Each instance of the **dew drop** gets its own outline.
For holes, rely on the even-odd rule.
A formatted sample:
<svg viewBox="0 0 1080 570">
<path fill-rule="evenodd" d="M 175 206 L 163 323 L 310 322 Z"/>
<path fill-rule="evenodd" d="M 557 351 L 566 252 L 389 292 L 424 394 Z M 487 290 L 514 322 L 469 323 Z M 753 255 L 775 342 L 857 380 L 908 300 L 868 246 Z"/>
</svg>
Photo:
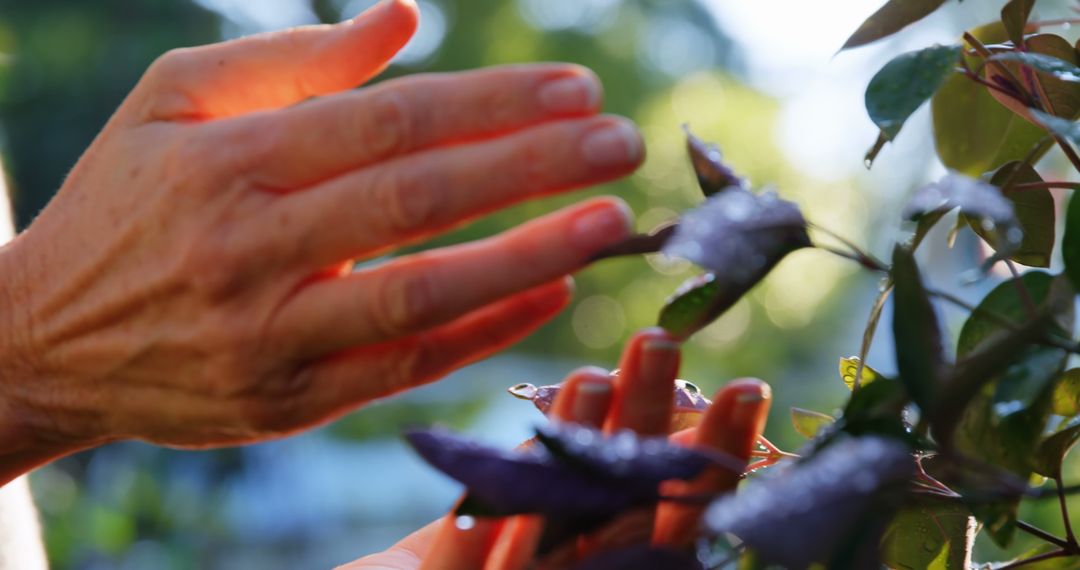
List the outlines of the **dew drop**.
<svg viewBox="0 0 1080 570">
<path fill-rule="evenodd" d="M 471 516 L 464 515 L 456 518 L 455 521 L 455 527 L 461 530 L 466 531 L 473 529 L 476 525 L 475 519 Z"/>
</svg>

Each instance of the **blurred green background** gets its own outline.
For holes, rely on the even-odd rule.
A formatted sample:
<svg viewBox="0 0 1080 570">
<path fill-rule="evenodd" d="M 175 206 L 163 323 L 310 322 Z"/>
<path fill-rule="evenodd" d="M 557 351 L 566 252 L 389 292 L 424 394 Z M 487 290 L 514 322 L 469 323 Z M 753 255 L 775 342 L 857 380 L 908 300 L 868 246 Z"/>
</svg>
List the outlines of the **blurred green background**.
<svg viewBox="0 0 1080 570">
<path fill-rule="evenodd" d="M 861 106 L 862 91 L 873 72 L 897 52 L 955 38 L 962 29 L 992 19 L 997 7 L 968 2 L 878 45 L 833 57 L 836 49 L 872 8 L 858 0 L 816 2 L 712 0 L 420 0 L 423 16 L 419 34 L 383 77 L 548 60 L 580 62 L 596 71 L 606 86 L 606 109 L 638 121 L 650 152 L 644 168 L 623 182 L 583 193 L 616 193 L 632 204 L 641 230 L 650 229 L 701 200 L 686 159 L 680 125 L 689 124 L 701 138 L 720 142 L 730 162 L 758 185 L 773 185 L 804 208 L 809 218 L 881 253 L 902 233 L 895 207 L 917 184 L 939 175 L 924 109 L 868 173 L 860 160 L 876 133 Z M 551 383 L 583 363 L 614 367 L 621 344 L 634 330 L 652 324 L 663 300 L 695 270 L 685 264 L 655 257 L 606 261 L 580 274 L 574 306 L 513 351 L 457 373 L 437 385 L 369 406 L 324 429 L 285 441 L 231 450 L 183 453 L 134 443 L 117 444 L 68 458 L 35 473 L 31 481 L 44 519 L 50 560 L 55 568 L 300 568 L 332 566 L 385 547 L 451 506 L 457 488 L 414 459 L 397 437 L 404 426 L 440 422 L 507 445 L 524 438 L 539 417 L 530 405 L 510 399 L 502 389 L 518 382 Z M 374 4 L 369 0 L 0 0 L 0 147 L 20 229 L 28 225 L 149 63 L 166 50 L 297 24 L 340 21 Z M 787 449 L 801 444 L 787 417 L 791 404 L 831 412 L 847 397 L 836 370 L 837 357 L 855 353 L 877 280 L 820 251 L 801 251 L 791 256 L 740 304 L 688 343 L 682 375 L 712 392 L 728 379 L 751 374 L 771 381 L 777 393 L 768 435 Z M 421 246 L 425 248 L 484 237 L 582 197 L 580 193 L 521 205 Z M 952 252 L 939 247 L 925 261 L 946 286 L 957 286 L 956 273 L 976 263 L 979 242 L 963 235 Z M 888 372 L 893 366 L 887 325 L 871 353 L 870 363 Z M 989 285 L 960 289 L 960 295 L 976 299 Z M 1047 15 L 1064 9 L 1064 2 L 1039 2 Z M 956 332 L 963 315 L 944 313 Z"/>
</svg>

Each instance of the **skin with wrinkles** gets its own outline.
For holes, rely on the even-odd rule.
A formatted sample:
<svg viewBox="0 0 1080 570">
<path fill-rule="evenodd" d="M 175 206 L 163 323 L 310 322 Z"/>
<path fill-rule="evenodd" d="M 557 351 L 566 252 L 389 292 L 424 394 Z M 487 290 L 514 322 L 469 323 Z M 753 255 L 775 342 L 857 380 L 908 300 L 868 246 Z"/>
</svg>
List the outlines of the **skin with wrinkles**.
<svg viewBox="0 0 1080 570">
<path fill-rule="evenodd" d="M 0 252 L 0 483 L 72 451 L 124 438 L 193 449 L 278 438 L 330 420 L 367 402 L 431 381 L 518 341 L 561 311 L 571 295 L 568 275 L 585 266 L 597 252 L 627 237 L 631 225 L 625 205 L 613 198 L 591 199 L 479 241 L 397 257 L 352 272 L 354 261 L 375 258 L 518 202 L 616 179 L 633 171 L 643 159 L 642 141 L 628 120 L 599 114 L 602 90 L 594 74 L 578 66 L 559 64 L 521 65 L 458 73 L 419 75 L 354 89 L 379 73 L 416 30 L 418 11 L 413 0 L 386 0 L 354 19 L 338 25 L 300 28 L 168 52 L 153 64 L 73 169 L 55 198 L 26 230 Z"/>
</svg>

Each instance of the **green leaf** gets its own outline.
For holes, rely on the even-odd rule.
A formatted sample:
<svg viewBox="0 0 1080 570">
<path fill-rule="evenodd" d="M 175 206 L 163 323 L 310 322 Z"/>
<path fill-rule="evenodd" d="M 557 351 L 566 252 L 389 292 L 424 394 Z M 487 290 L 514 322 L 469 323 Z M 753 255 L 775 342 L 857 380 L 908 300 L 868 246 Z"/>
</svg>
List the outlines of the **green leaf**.
<svg viewBox="0 0 1080 570">
<path fill-rule="evenodd" d="M 994 61 L 1006 61 L 1017 62 L 1023 65 L 1041 72 L 1049 74 L 1060 80 L 1070 82 L 1080 82 L 1080 67 L 1068 61 L 1052 56 L 1039 53 L 1027 52 L 1006 52 L 993 55 L 990 59 Z"/>
<path fill-rule="evenodd" d="M 984 88 L 959 72 L 949 76 L 931 100 L 935 145 L 939 157 L 945 166 L 971 176 L 979 176 L 1008 162 L 1023 159 L 1045 136 L 1043 130 L 1003 106 Z M 1000 43 L 1008 40 L 1003 25 L 999 22 L 971 30 L 971 34 L 984 43 Z M 965 56 L 971 68 L 977 67 L 979 61 L 977 57 Z M 1034 156 L 1036 160 L 1049 149 L 1048 145 Z"/>
<path fill-rule="evenodd" d="M 1054 116 L 1035 109 L 1030 109 L 1029 111 L 1032 117 L 1049 131 L 1067 140 L 1073 144 L 1080 146 L 1080 123 L 1070 120 Z"/>
<path fill-rule="evenodd" d="M 1029 165 L 1015 160 L 1003 166 L 993 174 L 990 183 L 1000 188 L 1005 198 L 1012 202 L 1013 208 L 1023 234 L 1021 243 L 1010 251 L 1009 259 L 1032 267 L 1048 267 L 1055 240 L 1055 227 L 1056 209 L 1053 198 L 1049 190 L 1042 188 L 1016 190 L 1015 185 L 1043 182 L 1041 176 Z M 993 236 L 976 220 L 969 217 L 964 217 L 972 229 L 993 247 L 1001 241 Z"/>
<path fill-rule="evenodd" d="M 793 425 L 796 431 L 805 437 L 812 438 L 823 428 L 835 422 L 835 418 L 831 416 L 818 412 L 792 406 L 791 411 Z"/>
<path fill-rule="evenodd" d="M 967 570 L 976 531 L 976 524 L 967 507 L 959 500 L 926 496 L 920 497 L 909 506 L 900 511 L 886 532 L 882 544 L 882 562 L 891 568 L 903 568 L 937 570 Z"/>
<path fill-rule="evenodd" d="M 742 293 L 734 296 L 730 289 L 712 273 L 706 273 L 685 281 L 666 302 L 660 313 L 658 325 L 676 337 L 685 339 L 712 322 L 738 301 Z"/>
<path fill-rule="evenodd" d="M 909 117 L 934 94 L 957 65 L 961 52 L 960 45 L 948 46 L 935 46 L 898 56 L 886 64 L 871 80 L 865 93 L 865 104 L 871 120 L 881 129 L 883 137 L 888 140 L 893 140 Z M 867 161 L 872 161 L 876 153 L 872 152 L 867 155 Z"/>
<path fill-rule="evenodd" d="M 1065 268 L 1065 272 L 1075 289 L 1080 290 L 1080 198 L 1080 194 L 1074 192 L 1070 199 L 1067 211 L 1061 249 Z"/>
<path fill-rule="evenodd" d="M 900 379 L 915 402 L 924 410 L 931 410 L 940 386 L 944 358 L 940 326 L 928 295 L 923 286 L 918 267 L 911 252 L 899 244 L 894 250 L 892 272 L 895 287 L 893 328 L 898 371 Z"/>
<path fill-rule="evenodd" d="M 1035 455 L 1034 468 L 1035 472 L 1050 478 L 1060 479 L 1062 474 L 1061 469 L 1064 458 L 1080 438 L 1080 417 L 1071 420 L 1055 433 L 1051 435 L 1041 442 Z"/>
<path fill-rule="evenodd" d="M 1064 350 L 1041 346 L 1029 346 L 999 375 L 986 384 L 964 410 L 955 437 L 955 445 L 959 451 L 1002 468 L 1025 480 L 1031 475 L 1035 464 L 1034 452 L 1040 440 L 1050 413 L 1053 380 L 1058 377 L 1068 357 Z M 1007 332 L 998 319 L 1004 319 L 1018 324 L 1029 320 L 1028 309 L 1018 289 L 1016 280 L 1008 280 L 990 292 L 963 326 L 958 342 L 957 357 L 961 361 L 970 355 L 981 354 L 980 347 L 999 338 Z M 1067 280 L 1039 271 L 1031 271 L 1021 276 L 1020 281 L 1039 310 L 1055 316 L 1045 332 L 1071 337 L 1074 315 L 1073 294 Z M 1014 532 L 1019 497 L 1009 500 L 972 504 L 972 511 L 985 526 L 991 539 L 1003 546 L 1008 546 Z"/>
<path fill-rule="evenodd" d="M 856 355 L 851 357 L 841 358 L 839 362 L 839 369 L 841 377 L 845 385 L 850 389 L 854 389 L 854 382 L 860 361 Z M 864 386 L 880 378 L 881 374 L 868 365 L 863 364 L 861 385 Z"/>
<path fill-rule="evenodd" d="M 1011 0 L 1001 9 L 1001 19 L 1002 23 L 1014 45 L 1019 46 L 1023 45 L 1024 29 L 1036 0 Z"/>
<path fill-rule="evenodd" d="M 1064 372 L 1055 382 L 1055 387 L 1052 400 L 1052 412 L 1057 415 L 1069 417 L 1080 415 L 1080 368 L 1073 368 Z"/>
<path fill-rule="evenodd" d="M 846 41 L 841 50 L 848 49 L 864 45 L 890 35 L 919 20 L 933 12 L 943 4 L 945 0 L 889 0 L 886 4 L 864 21 L 861 25 Z"/>
</svg>

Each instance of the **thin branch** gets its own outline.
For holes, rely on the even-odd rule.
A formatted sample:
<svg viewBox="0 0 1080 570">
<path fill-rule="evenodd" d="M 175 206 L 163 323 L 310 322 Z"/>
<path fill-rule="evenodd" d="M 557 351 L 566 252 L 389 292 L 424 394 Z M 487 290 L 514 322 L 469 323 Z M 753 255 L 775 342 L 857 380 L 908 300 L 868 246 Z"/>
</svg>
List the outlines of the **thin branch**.
<svg viewBox="0 0 1080 570">
<path fill-rule="evenodd" d="M 891 282 L 885 288 L 880 291 L 873 305 L 864 331 L 859 354 L 859 362 L 856 368 L 855 377 L 853 383 L 853 391 L 858 390 L 861 386 L 862 379 L 866 365 L 866 359 L 870 349 L 886 302 L 893 289 Z"/>
<path fill-rule="evenodd" d="M 1080 158 L 1073 149 L 1068 142 L 1058 135 L 1054 134 L 1053 137 L 1056 142 L 1065 154 L 1067 158 L 1076 170 L 1080 172 Z"/>
<path fill-rule="evenodd" d="M 1066 499 L 1066 495 L 1062 491 L 1064 487 L 1060 473 L 1054 479 L 1064 526 L 1066 533 L 1066 540 L 1070 548 L 1075 552 L 1080 550 L 1080 546 L 1073 531 L 1071 523 Z"/>
<path fill-rule="evenodd" d="M 1064 549 L 1070 549 L 1069 544 L 1064 540 L 1051 534 L 1044 530 L 1031 524 L 1021 520 L 1017 520 L 1016 523 L 1017 528 L 1044 541 Z"/>
<path fill-rule="evenodd" d="M 1009 270 L 1013 278 L 1013 282 L 1019 297 L 1029 317 L 1033 317 L 1037 312 L 1037 306 L 1030 294 L 1026 285 L 1022 280 L 1019 272 L 1015 264 L 1010 259 L 1002 259 Z"/>
<path fill-rule="evenodd" d="M 990 59 L 993 54 L 984 44 L 969 32 L 965 32 L 963 35 L 964 40 L 983 58 L 986 64 L 993 66 L 1017 87 L 1022 95 L 1027 97 L 1030 102 L 1031 94 L 1023 91 L 1023 85 L 1017 77 L 1004 65 L 998 61 Z"/>
<path fill-rule="evenodd" d="M 1021 560 L 1016 561 L 996 568 L 996 570 L 1009 570 L 1022 567 L 1031 564 L 1045 560 L 1068 556 L 1068 552 L 1063 549 L 1057 550 L 1045 553 Z"/>
<path fill-rule="evenodd" d="M 1053 189 L 1057 188 L 1075 190 L 1080 190 L 1080 182 L 1060 181 L 1043 181 L 1045 182 L 1022 183 L 1013 185 L 1010 189 L 1019 190 Z"/>
<path fill-rule="evenodd" d="M 1080 24 L 1080 19 L 1074 18 L 1064 18 L 1062 19 L 1056 19 L 1028 22 L 1026 26 L 1037 28 L 1055 26 L 1070 26 L 1076 24 Z"/>
</svg>

